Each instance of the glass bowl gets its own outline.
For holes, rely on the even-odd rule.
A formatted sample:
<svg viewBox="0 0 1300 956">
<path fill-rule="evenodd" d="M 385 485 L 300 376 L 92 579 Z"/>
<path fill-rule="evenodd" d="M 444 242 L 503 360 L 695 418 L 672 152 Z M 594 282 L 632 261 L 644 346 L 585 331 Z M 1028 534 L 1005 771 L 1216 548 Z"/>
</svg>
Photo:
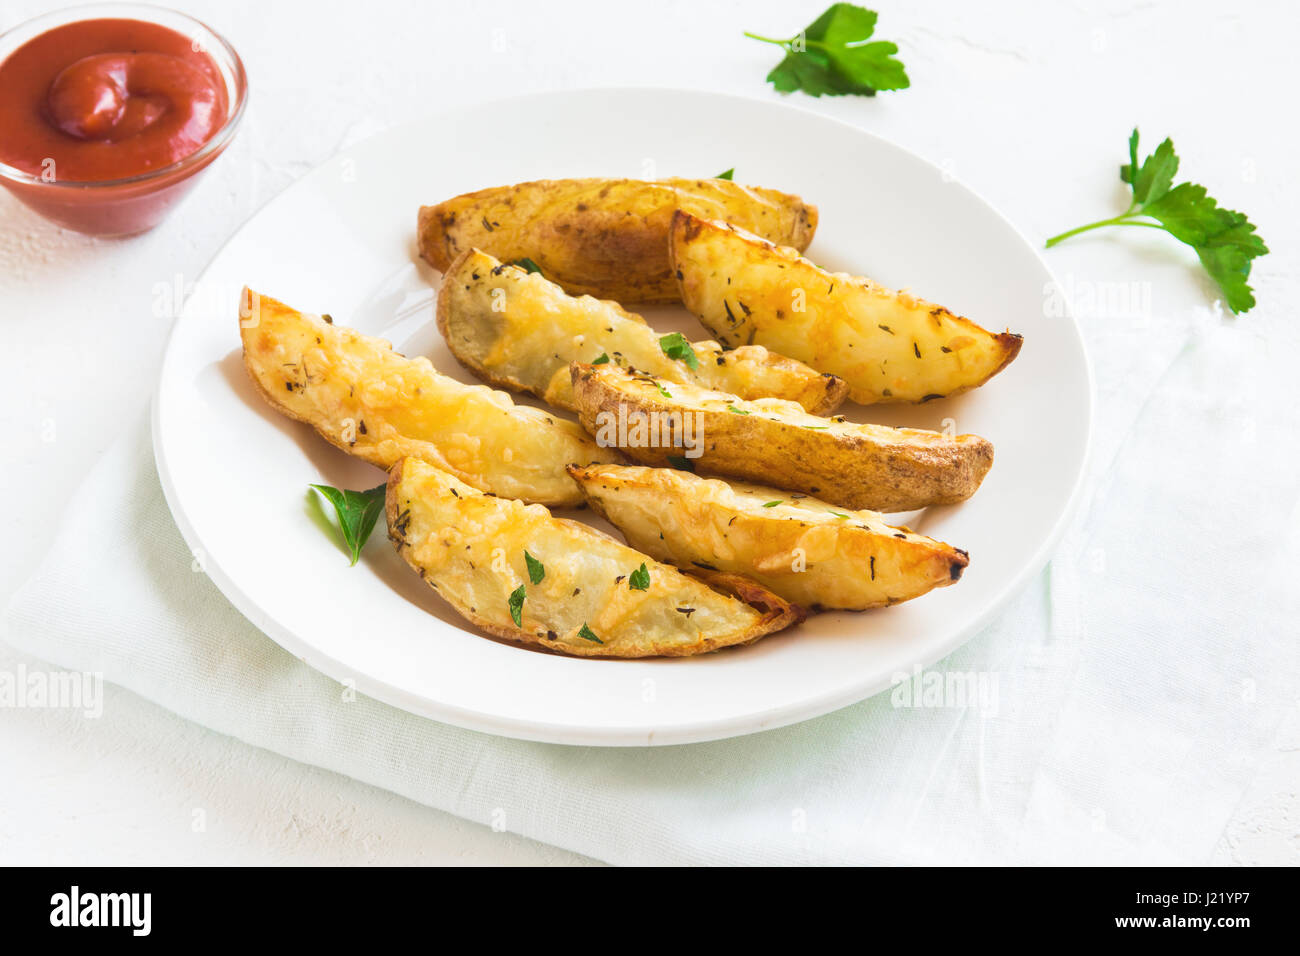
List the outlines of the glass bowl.
<svg viewBox="0 0 1300 956">
<path fill-rule="evenodd" d="M 205 51 L 217 66 L 226 91 L 228 107 L 225 123 L 201 148 L 177 161 L 136 176 L 102 181 L 65 181 L 33 174 L 0 162 L 0 183 L 26 205 L 53 222 L 78 232 L 99 236 L 121 236 L 137 234 L 155 226 L 194 185 L 198 177 L 230 144 L 244 115 L 248 94 L 247 79 L 242 60 L 228 41 L 205 24 L 180 12 L 145 4 L 97 3 L 68 8 L 26 21 L 0 35 L 0 63 L 33 38 L 64 24 L 97 19 L 122 19 L 146 21 L 166 27 L 191 38 L 195 50 Z"/>
</svg>

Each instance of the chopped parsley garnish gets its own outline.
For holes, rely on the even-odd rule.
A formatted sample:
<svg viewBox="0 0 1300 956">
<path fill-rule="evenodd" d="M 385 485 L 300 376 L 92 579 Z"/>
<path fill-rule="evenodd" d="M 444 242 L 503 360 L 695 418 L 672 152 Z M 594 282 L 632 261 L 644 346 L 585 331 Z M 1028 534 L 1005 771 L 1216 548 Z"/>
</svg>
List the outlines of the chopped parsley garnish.
<svg viewBox="0 0 1300 956">
<path fill-rule="evenodd" d="M 508 603 L 508 608 L 511 616 L 516 626 L 522 626 L 522 610 L 526 594 L 525 586 L 522 584 L 509 594 Z"/>
<path fill-rule="evenodd" d="M 693 370 L 698 369 L 699 365 L 698 357 L 688 340 L 679 331 L 659 337 L 659 343 L 664 354 L 671 359 L 682 361 Z"/>
<path fill-rule="evenodd" d="M 311 484 L 311 488 L 315 489 L 333 505 L 345 543 L 351 555 L 351 566 L 357 563 L 361 551 L 385 506 L 386 485 L 381 485 L 366 491 L 354 491 L 321 484 Z"/>
</svg>

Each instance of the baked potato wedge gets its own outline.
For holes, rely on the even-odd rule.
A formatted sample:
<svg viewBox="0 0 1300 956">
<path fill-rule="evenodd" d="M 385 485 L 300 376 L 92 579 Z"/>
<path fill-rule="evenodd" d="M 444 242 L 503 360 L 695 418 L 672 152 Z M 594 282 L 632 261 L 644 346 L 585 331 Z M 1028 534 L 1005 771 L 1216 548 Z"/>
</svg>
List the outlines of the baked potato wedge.
<svg viewBox="0 0 1300 956">
<path fill-rule="evenodd" d="M 599 448 L 576 424 L 531 407 L 516 406 L 508 394 L 481 386 L 468 386 L 437 372 L 426 358 L 405 358 L 385 342 L 333 324 L 328 317 L 299 312 L 274 299 L 245 289 L 241 299 L 240 322 L 245 367 L 262 396 L 281 413 L 306 423 L 338 448 L 385 469 L 407 456 L 418 457 L 447 470 L 474 487 L 503 496 L 551 505 L 577 505 L 584 499 L 565 469 L 566 464 L 620 461 L 617 451 Z"/>
<path fill-rule="evenodd" d="M 582 523 L 553 517 L 544 507 L 485 495 L 443 470 L 410 457 L 394 465 L 389 474 L 386 496 L 386 524 L 398 552 L 457 612 L 488 634 L 573 655 L 595 657 L 686 656 L 751 642 L 803 619 L 803 611 L 742 577 L 715 575 L 712 587 L 674 567 L 667 566 Z M 734 595 L 714 588 L 732 586 Z"/>
<path fill-rule="evenodd" d="M 591 178 L 538 181 L 480 190 L 419 209 L 418 244 L 421 257 L 443 273 L 462 252 L 477 247 L 505 261 L 529 257 L 551 278 L 572 294 L 584 294 L 625 302 L 676 302 L 678 287 L 668 267 L 668 234 L 674 210 L 683 209 L 700 216 L 730 221 L 758 235 L 802 250 L 811 242 L 817 223 L 817 209 L 795 196 L 775 190 L 743 186 L 727 180 L 674 178 L 653 181 Z"/>
<path fill-rule="evenodd" d="M 797 402 L 818 415 L 833 410 L 843 399 L 848 387 L 842 380 L 754 345 L 727 351 L 711 340 L 690 345 L 693 354 L 676 359 L 667 355 L 660 336 L 639 316 L 626 311 L 616 303 L 585 296 L 573 297 L 543 276 L 501 261 L 473 248 L 461 254 L 446 270 L 437 303 L 437 323 L 453 354 L 463 365 L 494 386 L 535 394 L 556 407 L 575 410 L 569 366 L 572 361 L 591 362 L 601 358 L 675 382 L 694 383 L 752 398 L 775 397 Z"/>
<path fill-rule="evenodd" d="M 848 381 L 850 398 L 857 403 L 920 402 L 952 395 L 980 385 L 1006 367 L 1018 355 L 1023 337 L 1008 331 L 995 334 L 944 308 L 906 293 L 884 288 L 869 279 L 825 271 L 789 248 L 783 248 L 727 222 L 709 221 L 678 210 L 672 223 L 670 257 L 683 302 L 724 345 L 759 344 Z"/>
<path fill-rule="evenodd" d="M 844 507 L 889 512 L 913 510 L 927 505 L 960 502 L 975 492 L 993 462 L 993 446 L 975 434 L 950 437 L 938 432 L 859 423 L 810 415 L 795 403 L 771 399 L 752 401 L 686 384 L 669 383 L 607 364 L 598 366 L 574 363 L 571 371 L 580 420 L 602 447 L 616 446 L 636 462 L 658 466 L 691 462 L 702 471 L 802 492 Z"/>
<path fill-rule="evenodd" d="M 747 576 L 787 600 L 810 609 L 864 610 L 898 603 L 958 581 L 969 560 L 966 551 L 888 523 L 880 513 L 864 510 L 842 513 L 823 500 L 766 487 L 705 478 L 680 470 L 619 465 L 569 466 L 593 510 L 618 527 L 631 546 L 656 558 L 685 568 L 706 566 Z"/>
</svg>

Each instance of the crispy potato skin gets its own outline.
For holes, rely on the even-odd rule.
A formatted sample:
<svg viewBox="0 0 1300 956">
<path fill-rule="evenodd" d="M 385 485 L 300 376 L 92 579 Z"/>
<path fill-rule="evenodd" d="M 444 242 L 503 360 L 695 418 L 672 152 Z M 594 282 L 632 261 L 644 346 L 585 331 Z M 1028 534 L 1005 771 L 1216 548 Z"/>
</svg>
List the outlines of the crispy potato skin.
<svg viewBox="0 0 1300 956">
<path fill-rule="evenodd" d="M 747 402 L 735 396 L 678 383 L 665 386 L 671 397 L 662 395 L 663 384 L 647 376 L 636 376 L 619 367 L 573 364 L 571 371 L 580 420 L 602 446 L 616 445 L 637 463 L 666 466 L 671 456 L 686 457 L 701 471 L 802 492 L 841 506 L 885 512 L 910 510 L 934 504 L 961 502 L 974 493 L 992 464 L 993 448 L 988 440 L 970 434 L 950 438 L 938 432 L 845 422 L 808 415 L 796 404 L 770 399 Z M 633 422 L 677 423 L 674 428 L 660 428 L 658 436 L 634 434 Z"/>
<path fill-rule="evenodd" d="M 881 514 L 860 509 L 839 518 L 828 502 L 767 487 L 726 482 L 672 469 L 617 465 L 570 466 L 593 510 L 617 526 L 632 546 L 661 560 L 688 568 L 703 564 L 749 577 L 789 601 L 811 609 L 862 610 L 896 604 L 957 581 L 969 561 L 966 551 L 888 523 Z"/>
<path fill-rule="evenodd" d="M 414 458 L 395 463 L 388 477 L 386 515 L 390 538 L 400 554 L 459 614 L 490 635 L 577 656 L 626 658 L 693 655 L 750 642 L 802 620 L 804 612 L 754 583 L 733 577 L 714 581 L 715 588 L 645 555 L 580 522 L 554 518 L 544 507 L 484 495 L 446 472 Z M 525 591 L 520 627 L 511 619 L 509 595 L 523 584 Z M 650 575 L 647 590 L 632 590 L 628 577 L 644 563 Z M 544 565 L 544 577 L 536 585 L 530 580 L 524 550 Z M 580 636 L 584 623 L 602 643 Z M 723 593 L 729 584 L 740 596 Z"/>
<path fill-rule="evenodd" d="M 547 275 L 573 294 L 585 294 L 625 302 L 677 302 L 678 291 L 668 263 L 668 234 L 674 210 L 683 209 L 703 217 L 732 221 L 753 233 L 802 250 L 811 242 L 817 223 L 817 209 L 791 194 L 714 179 L 666 179 L 653 181 L 592 178 L 537 181 L 476 191 L 421 209 L 417 220 L 420 256 L 444 273 L 459 254 L 477 246 L 504 261 L 531 257 Z"/>
<path fill-rule="evenodd" d="M 952 395 L 980 385 L 1007 366 L 1020 351 L 1022 336 L 1009 332 L 993 334 L 968 319 L 906 293 L 889 290 L 867 279 L 822 270 L 790 248 L 782 248 L 721 221 L 707 221 L 680 211 L 674 215 L 669 253 L 683 302 L 724 345 L 758 343 L 848 381 L 851 399 L 857 403 L 920 402 Z"/>
<path fill-rule="evenodd" d="M 773 397 L 794 401 L 813 413 L 824 414 L 839 406 L 848 391 L 846 382 L 756 345 L 725 351 L 714 341 L 693 343 L 698 367 L 693 369 L 682 360 L 667 357 L 660 344 L 660 337 L 640 316 L 628 312 L 616 303 L 587 296 L 573 297 L 541 275 L 501 262 L 477 248 L 462 253 L 446 270 L 437 303 L 437 324 L 455 357 L 474 373 L 495 386 L 537 395 L 556 407 L 575 411 L 569 367 L 572 361 L 590 362 L 604 354 L 614 363 L 635 368 L 675 382 L 692 382 L 750 398 Z"/>
<path fill-rule="evenodd" d="M 437 372 L 426 358 L 409 359 L 393 351 L 388 343 L 300 312 L 246 289 L 242 298 L 240 324 L 245 368 L 263 397 L 282 414 L 313 426 L 326 440 L 349 453 L 385 469 L 407 456 L 422 458 L 482 490 L 544 504 L 578 505 L 584 498 L 565 470 L 566 464 L 619 461 L 618 453 L 597 447 L 576 424 L 512 402 L 508 395 L 480 386 L 467 386 Z"/>
</svg>

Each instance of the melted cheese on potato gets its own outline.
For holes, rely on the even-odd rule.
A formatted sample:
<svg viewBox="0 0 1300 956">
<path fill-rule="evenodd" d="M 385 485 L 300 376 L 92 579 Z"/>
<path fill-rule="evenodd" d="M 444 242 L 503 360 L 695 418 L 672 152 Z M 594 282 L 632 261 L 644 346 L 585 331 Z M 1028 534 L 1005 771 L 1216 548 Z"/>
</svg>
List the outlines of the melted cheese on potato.
<svg viewBox="0 0 1300 956">
<path fill-rule="evenodd" d="M 665 565 L 579 522 L 555 518 L 543 507 L 484 495 L 446 472 L 415 459 L 407 459 L 390 472 L 386 509 L 390 535 L 403 558 L 463 616 L 491 634 L 582 656 L 642 657 L 691 655 L 751 641 L 800 619 L 801 613 L 773 596 L 769 606 L 761 609 L 713 589 L 676 568 Z M 536 565 L 530 570 L 525 553 L 541 564 L 541 580 L 534 581 Z M 512 594 L 520 622 L 514 623 Z"/>
<path fill-rule="evenodd" d="M 566 464 L 619 461 L 617 451 L 599 448 L 578 425 L 538 409 L 515 405 L 508 394 L 482 386 L 467 386 L 437 372 L 425 357 L 407 358 L 392 350 L 388 343 L 292 309 L 275 300 L 246 291 L 241 320 L 245 367 L 267 400 L 286 415 L 312 425 L 324 438 L 346 451 L 387 470 L 402 457 L 416 456 L 444 468 L 476 487 L 498 494 L 548 504 L 578 504 L 582 494 L 565 472 Z"/>
<path fill-rule="evenodd" d="M 919 402 L 952 395 L 984 383 L 1016 358 L 1022 342 L 1021 336 L 1008 332 L 995 334 L 945 308 L 903 292 L 892 291 L 868 279 L 820 269 L 792 248 L 783 248 L 725 222 L 707 221 L 679 212 L 674 221 L 671 244 L 673 264 L 684 303 L 724 345 L 757 343 L 842 378 L 850 385 L 850 398 L 858 403 Z"/>
<path fill-rule="evenodd" d="M 659 559 L 686 566 L 703 564 L 750 577 L 788 600 L 810 608 L 861 610 L 899 603 L 956 581 L 969 561 L 964 551 L 890 523 L 881 514 L 867 510 L 845 511 L 819 499 L 774 488 L 705 478 L 679 470 L 638 466 L 596 465 L 570 468 L 594 509 L 622 531 L 629 543 Z"/>
<path fill-rule="evenodd" d="M 661 334 L 647 326 L 644 319 L 614 303 L 585 296 L 573 297 L 543 276 L 500 261 L 476 249 L 468 251 L 449 267 L 438 296 L 438 324 L 451 350 L 463 364 L 492 384 L 537 395 L 558 408 L 575 409 L 568 367 L 571 362 L 593 362 L 600 358 L 677 382 L 691 382 L 722 389 L 749 398 L 771 396 L 798 402 L 808 409 L 822 414 L 836 408 L 848 390 L 843 381 L 756 345 L 728 351 L 712 340 L 690 344 L 695 368 L 684 357 L 670 357 L 665 351 Z"/>
<path fill-rule="evenodd" d="M 977 435 L 948 436 L 939 432 L 857 423 L 808 415 L 798 404 L 771 399 L 752 401 L 691 385 L 666 382 L 617 367 L 574 364 L 571 371 L 581 421 L 602 445 L 614 445 L 638 463 L 663 466 L 685 458 L 703 471 L 803 492 L 849 507 L 894 512 L 965 500 L 977 489 L 993 462 L 993 445 Z"/>
</svg>

